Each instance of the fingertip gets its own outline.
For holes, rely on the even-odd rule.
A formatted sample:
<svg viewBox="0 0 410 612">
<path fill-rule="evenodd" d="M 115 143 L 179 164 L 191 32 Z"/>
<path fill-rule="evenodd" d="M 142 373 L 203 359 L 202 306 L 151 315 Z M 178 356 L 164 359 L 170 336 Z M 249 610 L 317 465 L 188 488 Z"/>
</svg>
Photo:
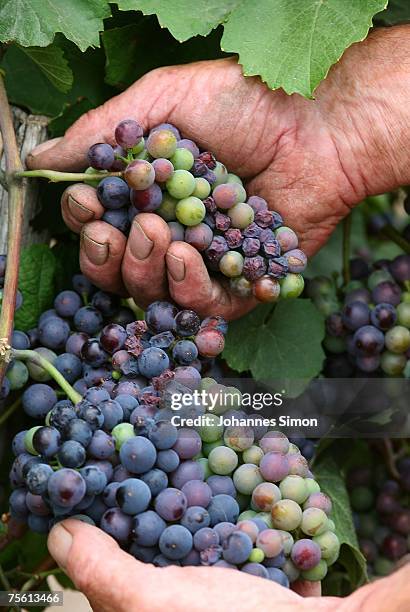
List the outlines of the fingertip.
<svg viewBox="0 0 410 612">
<path fill-rule="evenodd" d="M 96 190 L 91 186 L 81 183 L 68 186 L 63 193 L 61 199 L 62 214 L 65 222 L 72 231 L 79 233 L 85 223 L 101 219 L 105 211 L 104 207 L 100 203 L 96 194 Z"/>
<path fill-rule="evenodd" d="M 45 157 L 46 159 L 52 155 L 51 150 L 58 145 L 61 141 L 63 137 L 58 137 L 46 141 L 38 145 L 26 156 L 25 163 L 29 169 L 39 169 L 44 167 L 42 163 Z"/>
</svg>

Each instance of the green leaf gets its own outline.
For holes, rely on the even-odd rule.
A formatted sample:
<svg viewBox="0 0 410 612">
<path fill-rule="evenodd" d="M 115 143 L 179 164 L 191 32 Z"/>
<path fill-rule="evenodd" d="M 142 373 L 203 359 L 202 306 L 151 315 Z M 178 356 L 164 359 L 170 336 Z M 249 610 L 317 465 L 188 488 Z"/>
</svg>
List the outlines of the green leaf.
<svg viewBox="0 0 410 612">
<path fill-rule="evenodd" d="M 28 247 L 22 250 L 20 262 L 19 287 L 24 299 L 22 307 L 16 311 L 15 322 L 15 328 L 25 331 L 35 326 L 41 313 L 51 305 L 54 294 L 54 274 L 56 265 L 54 256 L 48 246 L 43 244 L 36 244 Z"/>
<path fill-rule="evenodd" d="M 222 48 L 239 54 L 239 61 L 242 65 L 246 76 L 259 75 L 272 89 L 283 88 L 288 94 L 299 93 L 307 97 L 312 97 L 314 90 L 325 76 L 332 65 L 339 60 L 345 49 L 353 43 L 365 39 L 372 22 L 372 16 L 387 6 L 387 0 L 277 0 L 273 4 L 272 0 L 242 0 L 229 16 L 222 40 Z"/>
<path fill-rule="evenodd" d="M 102 33 L 102 40 L 106 56 L 106 82 L 110 85 L 123 89 L 130 85 L 148 71 L 161 66 L 190 62 L 198 60 L 213 59 L 225 56 L 220 47 L 221 29 L 214 30 L 210 35 L 205 38 L 197 36 L 181 44 L 174 39 L 168 30 L 160 27 L 156 18 L 152 17 L 143 17 L 139 21 L 126 26 L 109 29 Z"/>
<path fill-rule="evenodd" d="M 410 5 L 408 0 L 389 0 L 387 8 L 382 12 L 375 16 L 375 20 L 380 23 L 387 25 L 394 25 L 396 24 L 410 21 Z"/>
<path fill-rule="evenodd" d="M 56 89 L 62 92 L 67 92 L 71 89 L 73 82 L 73 74 L 63 53 L 63 50 L 53 43 L 47 47 L 33 47 L 29 48 L 19 47 L 28 56 L 31 61 L 35 63 L 45 76 Z"/>
<path fill-rule="evenodd" d="M 56 260 L 55 283 L 55 292 L 58 293 L 72 286 L 72 278 L 74 274 L 79 273 L 79 242 L 76 236 L 73 240 L 61 241 L 56 244 L 52 249 L 52 252 Z"/>
<path fill-rule="evenodd" d="M 35 46 L 43 47 L 50 44 L 57 32 L 63 33 L 66 38 L 72 41 L 83 51 L 90 46 L 99 46 L 99 33 L 103 28 L 103 19 L 111 15 L 107 0 L 47 0 L 0 0 L 0 41 L 5 42 L 17 42 L 24 47 Z"/>
<path fill-rule="evenodd" d="M 192 0 L 174 0 L 170 2 L 167 0 L 118 0 L 117 3 L 121 10 L 139 10 L 146 14 L 156 14 L 161 26 L 168 28 L 176 39 L 182 42 L 194 36 L 199 35 L 205 36 L 213 29 L 226 20 L 232 10 L 240 4 L 242 0 L 197 0 L 193 2 Z"/>
<path fill-rule="evenodd" d="M 328 495 L 332 500 L 333 507 L 331 518 L 335 522 L 336 532 L 341 544 L 341 549 L 339 561 L 346 569 L 353 588 L 355 588 L 367 580 L 366 561 L 364 557 L 360 551 L 354 526 L 349 499 L 342 473 L 333 458 L 326 454 L 320 463 L 314 466 L 314 475 L 320 486 L 322 491 Z"/>
<path fill-rule="evenodd" d="M 250 371 L 256 380 L 293 379 L 311 379 L 321 371 L 324 358 L 324 353 L 321 345 L 324 335 L 324 320 L 310 300 L 298 299 L 279 302 L 274 308 L 268 305 L 262 305 L 246 316 L 230 324 L 223 357 L 227 360 L 230 367 L 240 372 Z"/>
</svg>

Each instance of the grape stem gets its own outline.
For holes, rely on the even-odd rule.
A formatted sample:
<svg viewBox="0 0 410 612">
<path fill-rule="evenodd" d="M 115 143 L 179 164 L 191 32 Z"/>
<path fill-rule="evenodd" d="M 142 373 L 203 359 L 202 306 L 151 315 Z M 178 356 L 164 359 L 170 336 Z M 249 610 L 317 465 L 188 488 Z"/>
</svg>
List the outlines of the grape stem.
<svg viewBox="0 0 410 612">
<path fill-rule="evenodd" d="M 13 413 L 17 410 L 21 403 L 21 397 L 19 397 L 14 403 L 10 405 L 8 409 L 0 416 L 0 427 L 4 424 Z"/>
<path fill-rule="evenodd" d="M 384 438 L 383 441 L 384 449 L 386 460 L 387 466 L 389 470 L 392 477 L 398 480 L 400 479 L 400 475 L 396 467 L 396 459 L 393 447 L 392 442 L 389 438 Z"/>
<path fill-rule="evenodd" d="M 410 244 L 400 233 L 396 228 L 389 224 L 388 224 L 381 229 L 381 234 L 388 239 L 389 239 L 396 243 L 405 253 L 410 254 Z"/>
<path fill-rule="evenodd" d="M 2 383 L 7 365 L 7 356 L 10 344 L 10 340 L 13 328 L 18 282 L 19 266 L 24 208 L 24 194 L 22 182 L 14 180 L 14 173 L 23 170 L 17 145 L 12 116 L 5 88 L 3 76 L 0 72 L 0 128 L 6 159 L 6 178 L 8 186 L 8 231 L 7 254 L 9 265 L 6 266 L 2 304 L 0 319 L 0 386 Z"/>
<path fill-rule="evenodd" d="M 29 361 L 37 365 L 46 371 L 54 380 L 66 394 L 69 399 L 75 404 L 81 401 L 82 397 L 68 382 L 60 372 L 55 367 L 52 363 L 40 355 L 38 352 L 30 350 L 19 350 L 13 349 L 10 351 L 12 359 L 15 359 L 23 361 Z"/>
<path fill-rule="evenodd" d="M 41 169 L 37 170 L 22 170 L 14 173 L 14 177 L 19 179 L 24 178 L 45 178 L 52 182 L 70 182 L 91 181 L 95 180 L 99 181 L 107 177 L 122 177 L 123 173 L 122 172 L 92 173 L 75 173 L 54 171 L 52 170 Z"/>
<path fill-rule="evenodd" d="M 350 272 L 350 263 L 351 241 L 352 217 L 350 213 L 343 221 L 343 239 L 342 243 L 343 257 L 343 279 L 345 286 L 349 283 L 351 279 Z"/>
</svg>

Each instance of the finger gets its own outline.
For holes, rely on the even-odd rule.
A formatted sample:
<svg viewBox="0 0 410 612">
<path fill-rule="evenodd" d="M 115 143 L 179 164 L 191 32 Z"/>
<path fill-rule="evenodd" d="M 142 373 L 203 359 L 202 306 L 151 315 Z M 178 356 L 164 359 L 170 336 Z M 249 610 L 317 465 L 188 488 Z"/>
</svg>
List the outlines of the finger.
<svg viewBox="0 0 410 612">
<path fill-rule="evenodd" d="M 123 283 L 121 273 L 121 264 L 125 249 L 126 243 L 126 238 L 122 232 L 108 224 L 102 221 L 94 221 L 84 225 L 81 233 L 80 256 L 80 267 L 82 271 L 95 285 L 104 290 L 125 295 L 127 294 L 126 290 Z"/>
<path fill-rule="evenodd" d="M 91 603 L 93 609 L 103 612 L 133 612 L 146 610 L 143 600 L 143 594 L 139 595 L 135 589 L 135 583 L 140 581 L 148 585 L 152 582 L 151 576 L 154 570 L 152 566 L 139 563 L 130 555 L 121 550 L 114 540 L 101 530 L 79 521 L 70 519 L 56 525 L 51 531 L 48 537 L 48 546 L 50 553 L 59 565 L 73 581 L 77 588 L 85 594 Z"/>
<path fill-rule="evenodd" d="M 125 92 L 109 100 L 105 104 L 82 115 L 66 132 L 64 137 L 43 143 L 37 147 L 27 156 L 26 161 L 28 167 L 33 169 L 40 168 L 68 171 L 76 171 L 84 169 L 87 165 L 86 155 L 89 147 L 94 143 L 103 142 L 114 144 L 114 130 L 117 123 L 125 118 L 133 118 L 141 124 L 145 131 L 157 124 L 166 121 L 167 117 L 177 102 L 172 96 L 163 94 L 170 84 L 170 80 L 166 71 L 160 69 L 152 72 L 140 79 Z M 160 99 L 161 103 L 153 106 Z"/>
<path fill-rule="evenodd" d="M 200 316 L 220 315 L 229 320 L 237 318 L 249 311 L 256 306 L 257 302 L 254 298 L 245 298 L 234 295 L 225 285 L 210 277 L 200 253 L 188 244 L 181 242 L 173 242 L 169 247 L 166 257 L 166 261 L 170 294 L 177 303 L 186 308 L 193 308 Z"/>
<path fill-rule="evenodd" d="M 165 263 L 165 258 L 171 239 L 169 228 L 165 221 L 157 215 L 146 213 L 138 214 L 134 220 L 128 240 L 122 265 L 122 274 L 125 285 L 129 293 L 139 305 L 145 306 L 153 301 L 166 298 L 168 293 Z"/>
<path fill-rule="evenodd" d="M 321 597 L 321 582 L 316 582 L 304 580 L 298 580 L 293 582 L 291 586 L 292 590 L 294 591 L 303 597 Z"/>
<path fill-rule="evenodd" d="M 104 208 L 99 201 L 96 194 L 96 190 L 92 187 L 81 183 L 71 185 L 64 191 L 61 199 L 62 215 L 67 226 L 76 233 L 80 233 L 84 224 L 101 218 L 105 212 Z"/>
</svg>

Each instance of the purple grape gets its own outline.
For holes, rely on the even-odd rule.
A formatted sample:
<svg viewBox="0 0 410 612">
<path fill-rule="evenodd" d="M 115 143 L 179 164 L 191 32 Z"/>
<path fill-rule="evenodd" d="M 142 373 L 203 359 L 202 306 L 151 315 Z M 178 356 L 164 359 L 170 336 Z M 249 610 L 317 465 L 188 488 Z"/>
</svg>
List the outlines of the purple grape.
<svg viewBox="0 0 410 612">
<path fill-rule="evenodd" d="M 109 144 L 103 143 L 99 143 L 92 145 L 88 151 L 88 161 L 90 166 L 98 170 L 107 170 L 111 167 L 115 160 L 113 148 Z"/>
<path fill-rule="evenodd" d="M 139 123 L 132 119 L 125 119 L 118 124 L 115 129 L 115 139 L 118 144 L 125 149 L 129 149 L 135 146 L 140 140 L 143 135 L 143 128 Z"/>
<path fill-rule="evenodd" d="M 243 275 L 246 279 L 250 281 L 254 281 L 263 276 L 266 272 L 267 266 L 265 261 L 263 257 L 259 256 L 253 257 L 245 257 L 244 261 L 243 270 Z"/>
<path fill-rule="evenodd" d="M 394 306 L 396 306 L 400 303 L 401 299 L 401 290 L 398 285 L 391 281 L 385 281 L 380 283 L 373 289 L 372 293 L 372 297 L 375 304 L 388 303 Z"/>
<path fill-rule="evenodd" d="M 354 301 L 356 302 L 351 302 L 345 305 L 342 313 L 343 323 L 349 330 L 354 331 L 364 326 L 368 325 L 370 317 L 370 310 L 367 304 L 359 301 Z"/>
<path fill-rule="evenodd" d="M 297 568 L 303 571 L 309 570 L 315 567 L 319 562 L 321 558 L 321 551 L 319 546 L 314 541 L 304 538 L 298 541 L 292 546 L 291 557 L 292 561 Z"/>
<path fill-rule="evenodd" d="M 162 192 L 160 187 L 155 182 L 147 188 L 138 190 L 132 189 L 130 195 L 131 202 L 134 207 L 139 211 L 144 212 L 151 212 L 157 210 L 160 206 L 162 202 Z"/>
</svg>

